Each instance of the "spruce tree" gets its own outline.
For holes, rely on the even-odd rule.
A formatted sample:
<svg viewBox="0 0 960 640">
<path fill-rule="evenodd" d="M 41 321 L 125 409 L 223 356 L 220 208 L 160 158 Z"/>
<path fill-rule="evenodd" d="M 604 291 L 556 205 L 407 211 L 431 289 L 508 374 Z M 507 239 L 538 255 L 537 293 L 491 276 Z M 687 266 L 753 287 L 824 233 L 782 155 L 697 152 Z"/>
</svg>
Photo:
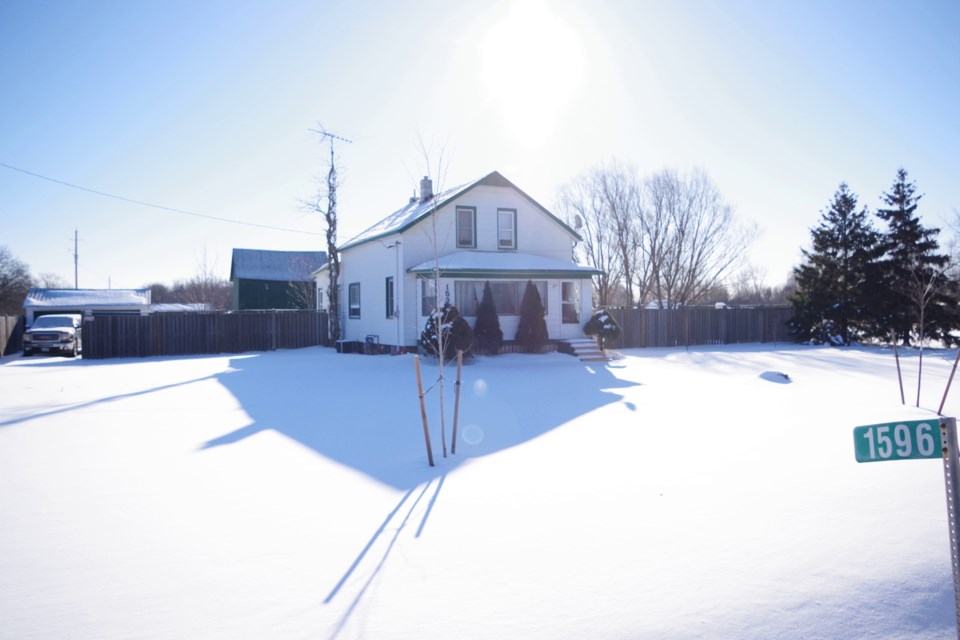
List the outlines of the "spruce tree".
<svg viewBox="0 0 960 640">
<path fill-rule="evenodd" d="M 883 319 L 887 332 L 893 328 L 896 340 L 909 344 L 913 338 L 922 340 L 924 335 L 945 340 L 956 318 L 956 306 L 950 294 L 950 283 L 945 273 L 949 260 L 948 256 L 939 253 L 938 228 L 925 228 L 916 213 L 921 195 L 916 194 L 916 184 L 908 180 L 908 173 L 900 167 L 890 192 L 882 194 L 881 199 L 886 206 L 877 210 L 877 216 L 886 223 L 887 229 L 882 238 L 884 257 L 881 263 L 884 287 L 887 291 L 882 310 Z"/>
<path fill-rule="evenodd" d="M 516 336 L 516 340 L 521 346 L 525 352 L 532 353 L 539 352 L 549 339 L 545 319 L 545 312 L 539 292 L 532 281 L 528 280 L 521 303 L 519 323 Z"/>
<path fill-rule="evenodd" d="M 443 360 L 449 360 L 456 356 L 457 350 L 468 352 L 474 341 L 473 333 L 469 325 L 460 314 L 456 307 L 447 302 L 443 307 L 434 311 L 428 319 L 420 337 L 420 344 L 426 353 L 437 356 L 443 347 Z"/>
<path fill-rule="evenodd" d="M 803 250 L 804 262 L 794 270 L 797 289 L 791 298 L 796 314 L 792 322 L 794 330 L 801 339 L 810 339 L 838 344 L 847 344 L 874 330 L 879 293 L 879 276 L 877 262 L 881 254 L 880 236 L 870 223 L 866 207 L 857 211 L 857 196 L 842 182 L 827 209 L 821 213 L 819 226 L 811 230 L 812 250 Z"/>
<path fill-rule="evenodd" d="M 494 355 L 498 353 L 503 341 L 503 333 L 501 329 L 489 281 L 485 284 L 474 328 L 474 335 L 479 348 L 484 352 Z"/>
</svg>

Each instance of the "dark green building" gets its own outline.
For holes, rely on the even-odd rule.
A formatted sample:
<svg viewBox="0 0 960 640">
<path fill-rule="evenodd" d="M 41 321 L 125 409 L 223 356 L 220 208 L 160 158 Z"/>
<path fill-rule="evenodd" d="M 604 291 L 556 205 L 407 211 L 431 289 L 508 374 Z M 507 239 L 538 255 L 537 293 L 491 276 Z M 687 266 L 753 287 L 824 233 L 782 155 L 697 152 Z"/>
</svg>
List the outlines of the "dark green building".
<svg viewBox="0 0 960 640">
<path fill-rule="evenodd" d="M 316 309 L 316 286 L 311 274 L 326 262 L 326 253 L 321 251 L 282 251 L 247 249 L 233 249 L 230 279 L 233 285 L 232 310 L 284 309 Z"/>
</svg>

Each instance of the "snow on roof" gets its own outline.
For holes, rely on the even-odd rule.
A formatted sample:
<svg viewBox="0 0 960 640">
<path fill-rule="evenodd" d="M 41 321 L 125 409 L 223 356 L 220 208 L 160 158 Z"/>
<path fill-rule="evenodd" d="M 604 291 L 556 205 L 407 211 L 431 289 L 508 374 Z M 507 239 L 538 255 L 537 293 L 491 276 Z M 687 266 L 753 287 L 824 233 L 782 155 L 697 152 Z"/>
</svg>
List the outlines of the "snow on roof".
<svg viewBox="0 0 960 640">
<path fill-rule="evenodd" d="M 342 250 L 382 236 L 401 231 L 424 217 L 436 208 L 443 206 L 446 202 L 475 186 L 486 177 L 447 190 L 422 203 L 418 198 L 411 199 L 408 204 L 344 243 L 340 248 Z"/>
<path fill-rule="evenodd" d="M 521 253 L 496 251 L 462 251 L 426 261 L 409 269 L 413 273 L 431 273 L 438 268 L 441 275 L 484 276 L 494 276 L 498 274 L 515 277 L 520 275 L 563 276 L 585 278 L 599 273 L 595 268 L 581 265 L 568 261 Z"/>
<path fill-rule="evenodd" d="M 23 304 L 24 308 L 49 308 L 60 307 L 87 308 L 129 306 L 149 306 L 151 301 L 151 293 L 149 289 L 62 289 L 30 288 Z"/>
<path fill-rule="evenodd" d="M 211 310 L 211 305 L 208 303 L 159 303 L 150 305 L 150 311 L 156 313 L 174 313 L 197 312 L 206 312 Z"/>
<path fill-rule="evenodd" d="M 310 274 L 326 262 L 326 253 L 322 251 L 279 251 L 235 248 L 232 253 L 231 280 L 244 279 L 290 282 L 311 280 Z"/>
</svg>

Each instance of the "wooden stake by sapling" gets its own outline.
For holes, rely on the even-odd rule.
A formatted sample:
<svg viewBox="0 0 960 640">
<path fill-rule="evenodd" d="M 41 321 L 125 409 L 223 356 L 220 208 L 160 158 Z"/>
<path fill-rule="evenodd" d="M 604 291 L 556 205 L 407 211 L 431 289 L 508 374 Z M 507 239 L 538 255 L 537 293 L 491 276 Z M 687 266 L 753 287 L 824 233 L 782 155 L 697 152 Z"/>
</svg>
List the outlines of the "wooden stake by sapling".
<svg viewBox="0 0 960 640">
<path fill-rule="evenodd" d="M 427 415 L 425 407 L 419 356 L 415 354 L 414 358 L 419 400 L 428 460 L 430 467 L 434 466 L 434 462 L 433 458 L 432 449 L 428 428 Z"/>
<path fill-rule="evenodd" d="M 943 415 L 943 408 L 949 392 L 958 364 L 960 361 L 960 349 L 959 349 L 953 365 L 938 411 L 938 415 Z"/>
<path fill-rule="evenodd" d="M 891 340 L 894 350 L 900 391 L 901 399 L 901 403 L 905 405 L 905 400 L 902 377 L 896 339 L 895 331 L 891 328 Z"/>
<path fill-rule="evenodd" d="M 457 350 L 457 375 L 455 385 L 455 402 L 452 433 L 451 451 L 452 455 L 456 453 L 456 448 L 458 425 L 458 420 L 460 397 L 461 384 L 462 362 L 463 353 L 462 350 Z"/>
</svg>

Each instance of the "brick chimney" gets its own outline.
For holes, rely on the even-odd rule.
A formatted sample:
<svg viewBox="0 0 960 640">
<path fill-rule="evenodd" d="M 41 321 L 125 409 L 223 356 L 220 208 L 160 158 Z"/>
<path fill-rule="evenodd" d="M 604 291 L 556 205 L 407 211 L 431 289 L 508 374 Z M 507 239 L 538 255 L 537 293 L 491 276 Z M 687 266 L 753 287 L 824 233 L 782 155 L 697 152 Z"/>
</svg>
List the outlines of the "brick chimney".
<svg viewBox="0 0 960 640">
<path fill-rule="evenodd" d="M 420 183 L 420 198 L 422 204 L 433 198 L 432 181 L 428 176 L 424 176 Z"/>
</svg>

